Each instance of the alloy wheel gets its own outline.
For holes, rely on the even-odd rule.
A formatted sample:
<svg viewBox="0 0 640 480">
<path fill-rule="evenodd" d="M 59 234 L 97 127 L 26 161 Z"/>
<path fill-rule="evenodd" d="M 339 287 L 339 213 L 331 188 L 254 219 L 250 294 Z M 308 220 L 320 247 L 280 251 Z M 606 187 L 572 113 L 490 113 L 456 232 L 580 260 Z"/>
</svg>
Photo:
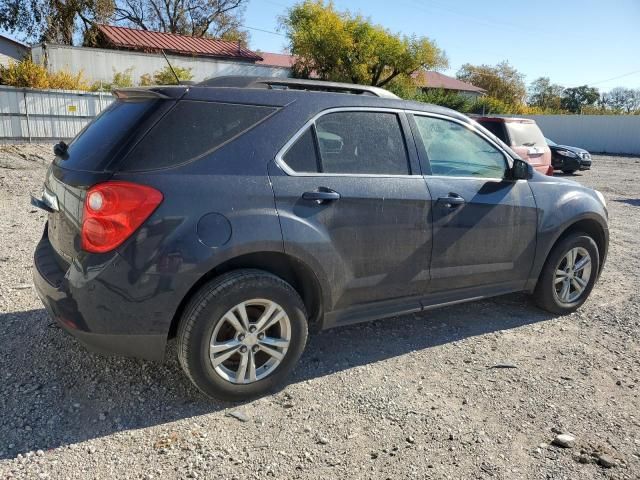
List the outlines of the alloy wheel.
<svg viewBox="0 0 640 480">
<path fill-rule="evenodd" d="M 291 336 L 291 322 L 283 308 L 273 301 L 264 299 L 253 299 L 239 303 L 228 311 L 217 324 L 210 339 L 209 355 L 211 363 L 216 373 L 229 382 L 236 384 L 249 384 L 265 378 L 273 372 L 283 360 L 289 347 Z"/>
<path fill-rule="evenodd" d="M 556 268 L 554 279 L 554 291 L 557 298 L 561 303 L 569 304 L 574 302 L 579 299 L 586 289 L 591 275 L 591 257 L 588 251 L 582 247 L 574 247 L 567 252 L 562 258 Z"/>
</svg>

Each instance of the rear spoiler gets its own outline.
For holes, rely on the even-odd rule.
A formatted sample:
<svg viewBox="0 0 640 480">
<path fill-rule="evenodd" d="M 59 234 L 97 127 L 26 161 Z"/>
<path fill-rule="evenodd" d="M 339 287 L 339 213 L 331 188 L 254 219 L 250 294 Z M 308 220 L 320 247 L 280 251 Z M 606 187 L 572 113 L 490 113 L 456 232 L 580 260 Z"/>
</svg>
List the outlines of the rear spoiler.
<svg viewBox="0 0 640 480">
<path fill-rule="evenodd" d="M 169 86 L 163 87 L 139 88 L 133 88 L 115 89 L 111 92 L 115 97 L 121 100 L 130 100 L 137 99 L 141 100 L 148 99 L 163 99 L 167 100 L 180 98 L 188 91 L 188 87 L 178 86 L 173 87 Z"/>
</svg>

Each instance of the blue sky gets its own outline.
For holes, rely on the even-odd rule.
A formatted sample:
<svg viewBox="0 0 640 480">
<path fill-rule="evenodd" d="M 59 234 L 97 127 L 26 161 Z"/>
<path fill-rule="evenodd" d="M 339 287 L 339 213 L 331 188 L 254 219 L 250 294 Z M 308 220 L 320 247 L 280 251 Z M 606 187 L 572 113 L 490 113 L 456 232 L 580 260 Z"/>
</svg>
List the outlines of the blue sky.
<svg viewBox="0 0 640 480">
<path fill-rule="evenodd" d="M 527 83 L 541 76 L 549 76 L 553 82 L 569 87 L 587 83 L 605 91 L 617 86 L 640 88 L 640 0 L 487 0 L 483 1 L 461 0 L 454 1 L 438 0 L 333 0 L 338 9 L 361 13 L 392 31 L 429 37 L 447 52 L 451 67 L 446 73 L 453 75 L 462 63 L 483 64 L 495 64 L 505 59 L 526 75 Z M 244 23 L 248 27 L 277 32 L 278 18 L 296 0 L 250 0 Z M 286 39 L 282 36 L 251 30 L 251 48 L 281 53 L 286 47 Z"/>
</svg>

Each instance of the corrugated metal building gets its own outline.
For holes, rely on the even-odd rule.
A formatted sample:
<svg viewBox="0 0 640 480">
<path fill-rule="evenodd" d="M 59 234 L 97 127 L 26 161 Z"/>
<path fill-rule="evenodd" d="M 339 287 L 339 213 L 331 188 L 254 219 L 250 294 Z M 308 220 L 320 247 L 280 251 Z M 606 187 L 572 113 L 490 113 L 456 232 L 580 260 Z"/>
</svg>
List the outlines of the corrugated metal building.
<svg viewBox="0 0 640 480">
<path fill-rule="evenodd" d="M 212 77 L 226 75 L 249 75 L 283 77 L 289 76 L 289 70 L 278 66 L 270 66 L 257 63 L 263 60 L 260 55 L 233 42 L 156 32 L 145 31 L 121 27 L 99 26 L 99 43 L 102 48 L 76 47 L 43 43 L 32 48 L 32 58 L 36 63 L 45 64 L 50 71 L 66 70 L 75 73 L 83 71 L 85 77 L 90 83 L 97 82 L 110 83 L 115 72 L 131 71 L 132 80 L 137 83 L 142 75 L 151 74 L 166 67 L 167 63 L 161 52 L 164 51 L 173 66 L 191 69 L 194 81 L 201 81 Z"/>
<path fill-rule="evenodd" d="M 10 61 L 20 61 L 24 57 L 29 55 L 29 48 L 28 46 L 0 34 L 0 64 L 7 66 Z"/>
</svg>

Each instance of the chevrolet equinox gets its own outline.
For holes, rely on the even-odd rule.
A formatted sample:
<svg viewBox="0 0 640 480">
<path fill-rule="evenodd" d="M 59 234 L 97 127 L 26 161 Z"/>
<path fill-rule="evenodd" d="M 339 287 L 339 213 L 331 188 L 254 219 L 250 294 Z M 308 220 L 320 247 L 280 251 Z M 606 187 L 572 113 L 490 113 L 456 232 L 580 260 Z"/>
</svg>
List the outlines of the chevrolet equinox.
<svg viewBox="0 0 640 480">
<path fill-rule="evenodd" d="M 530 292 L 540 307 L 557 315 L 574 311 L 586 301 L 604 265 L 608 243 L 607 209 L 602 194 L 571 181 L 542 175 L 484 127 L 455 111 L 431 105 L 404 101 L 384 90 L 363 86 L 288 79 L 221 77 L 201 84 L 116 90 L 114 102 L 67 144 L 57 143 L 41 196 L 31 202 L 48 212 L 48 220 L 34 255 L 35 288 L 51 316 L 81 342 L 96 351 L 162 360 L 167 340 L 176 336 L 179 361 L 190 380 L 206 395 L 232 401 L 254 397 L 280 386 L 298 362 L 310 331 L 405 314 L 518 291 Z"/>
</svg>

